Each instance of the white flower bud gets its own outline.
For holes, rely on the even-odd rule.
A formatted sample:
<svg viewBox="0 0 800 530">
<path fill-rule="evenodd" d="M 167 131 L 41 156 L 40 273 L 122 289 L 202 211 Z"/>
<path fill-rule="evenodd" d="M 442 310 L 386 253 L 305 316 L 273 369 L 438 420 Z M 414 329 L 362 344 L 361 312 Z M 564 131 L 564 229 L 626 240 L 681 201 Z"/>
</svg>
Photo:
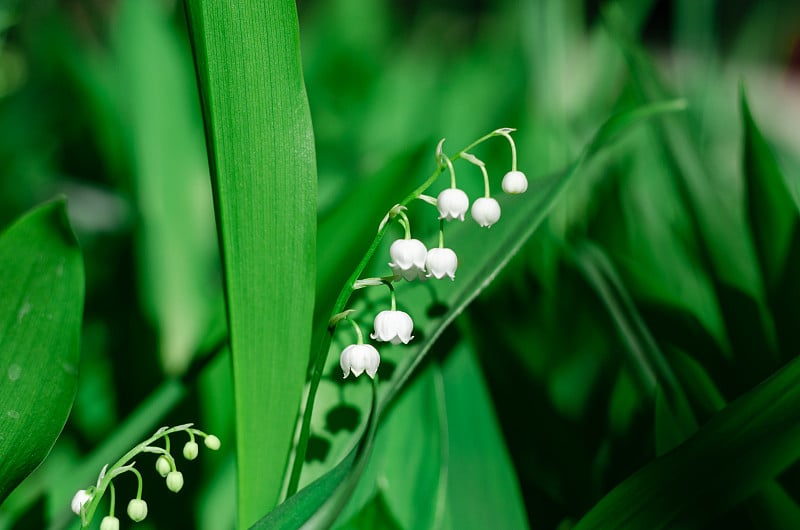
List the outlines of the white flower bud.
<svg viewBox="0 0 800 530">
<path fill-rule="evenodd" d="M 80 515 L 82 507 L 91 500 L 92 496 L 85 490 L 82 489 L 77 491 L 73 498 L 71 502 L 71 509 L 76 515 Z"/>
<path fill-rule="evenodd" d="M 112 516 L 106 516 L 101 520 L 100 530 L 119 530 L 119 521 L 116 517 Z"/>
<path fill-rule="evenodd" d="M 205 437 L 204 443 L 206 447 L 210 449 L 215 451 L 219 449 L 221 445 L 221 443 L 218 437 L 214 435 L 209 435 Z"/>
<path fill-rule="evenodd" d="M 144 500 L 140 499 L 132 499 L 129 503 L 127 509 L 127 514 L 132 520 L 136 522 L 140 522 L 145 519 L 148 513 L 148 509 L 147 504 Z"/>
<path fill-rule="evenodd" d="M 510 194 L 520 194 L 525 192 L 528 187 L 528 182 L 523 172 L 519 171 L 510 171 L 503 176 L 502 184 L 502 188 L 505 193 Z"/>
<path fill-rule="evenodd" d="M 437 207 L 440 214 L 438 219 L 452 220 L 457 219 L 463 222 L 465 214 L 469 208 L 469 199 L 464 191 L 456 188 L 449 188 L 444 190 L 438 195 L 437 202 Z"/>
<path fill-rule="evenodd" d="M 158 458 L 155 463 L 155 467 L 160 476 L 165 477 L 171 470 L 171 466 L 169 460 L 166 456 L 162 454 Z"/>
<path fill-rule="evenodd" d="M 428 271 L 428 277 L 433 277 L 437 279 L 442 279 L 446 276 L 453 280 L 458 263 L 457 257 L 454 251 L 448 248 L 436 248 L 429 250 L 426 262 L 426 267 Z"/>
<path fill-rule="evenodd" d="M 376 317 L 374 323 L 374 332 L 370 335 L 372 339 L 385 342 L 390 342 L 393 344 L 397 344 L 401 343 L 406 344 L 414 337 L 411 334 L 413 330 L 413 321 L 409 315 L 402 311 L 390 311 L 386 310 L 379 313 Z"/>
<path fill-rule="evenodd" d="M 352 372 L 355 377 L 360 376 L 365 371 L 370 378 L 374 378 L 380 363 L 380 356 L 376 348 L 368 344 L 355 344 L 347 347 L 343 350 L 340 359 L 340 367 L 342 368 L 345 378 Z"/>
<path fill-rule="evenodd" d="M 476 222 L 482 227 L 489 227 L 498 221 L 501 215 L 501 211 L 499 203 L 493 198 L 482 197 L 476 200 L 471 209 L 471 215 Z"/>
<path fill-rule="evenodd" d="M 177 471 L 172 471 L 167 474 L 166 478 L 166 482 L 167 488 L 171 491 L 176 493 L 180 491 L 184 484 L 184 480 L 181 472 Z"/>
<path fill-rule="evenodd" d="M 193 441 L 188 441 L 184 446 L 183 451 L 183 455 L 185 459 L 189 460 L 193 460 L 197 457 L 199 450 L 198 444 Z"/>
<path fill-rule="evenodd" d="M 424 269 L 427 250 L 424 244 L 420 241 L 416 239 L 398 239 L 392 243 L 390 250 L 390 254 L 392 261 L 389 265 L 393 273 L 397 278 L 402 277 L 408 281 L 412 281 L 416 279 L 423 279 L 425 275 Z"/>
</svg>

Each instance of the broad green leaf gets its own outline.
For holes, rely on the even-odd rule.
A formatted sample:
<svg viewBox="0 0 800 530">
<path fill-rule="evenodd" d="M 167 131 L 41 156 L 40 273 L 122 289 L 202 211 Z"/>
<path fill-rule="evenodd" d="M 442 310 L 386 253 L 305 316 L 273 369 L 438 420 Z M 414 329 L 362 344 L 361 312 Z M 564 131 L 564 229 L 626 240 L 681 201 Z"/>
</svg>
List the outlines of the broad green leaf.
<svg viewBox="0 0 800 530">
<path fill-rule="evenodd" d="M 447 413 L 448 453 L 447 481 L 443 492 L 445 512 L 441 527 L 445 529 L 461 530 L 494 528 L 511 530 L 529 528 L 522 497 L 512 463 L 504 442 L 496 416 L 492 408 L 490 396 L 474 354 L 465 344 L 461 344 L 444 363 L 443 370 L 444 402 Z"/>
<path fill-rule="evenodd" d="M 77 388 L 79 356 L 79 342 L 84 296 L 84 276 L 82 256 L 68 220 L 64 200 L 57 200 L 45 204 L 25 215 L 0 235 L 0 503 L 47 455 L 66 422 Z"/>
<path fill-rule="evenodd" d="M 456 282 L 442 281 L 417 282 L 397 287 L 400 307 L 410 312 L 415 322 L 415 330 L 422 338 L 402 348 L 382 348 L 382 358 L 396 365 L 391 380 L 383 382 L 378 390 L 381 396 L 378 406 L 379 416 L 393 401 L 446 328 L 491 281 L 531 235 L 548 213 L 568 182 L 589 158 L 635 122 L 661 113 L 679 111 L 685 107 L 682 101 L 653 103 L 615 115 L 602 125 L 580 156 L 563 173 L 531 181 L 526 196 L 504 196 L 499 199 L 503 213 L 502 220 L 489 230 L 480 230 L 473 222 L 449 224 L 446 228 L 447 247 L 455 249 L 459 258 Z M 374 289 L 368 293 L 369 301 L 361 298 L 352 305 L 359 315 L 365 314 L 371 303 L 387 304 L 386 292 Z M 328 368 L 338 380 L 338 354 L 328 357 Z M 378 254 L 377 263 L 388 262 L 388 245 L 381 247 L 385 254 Z M 313 513 L 313 504 L 303 505 L 307 517 Z M 326 386 L 335 385 L 326 379 L 322 384 Z M 417 203 L 414 207 L 431 208 Z M 314 377 L 321 377 L 321 372 L 314 372 Z M 330 474 L 319 480 L 330 479 Z"/>
<path fill-rule="evenodd" d="M 579 530 L 615 528 L 646 528 L 650 529 L 675 528 L 703 528 L 717 517 L 755 493 L 777 475 L 800 458 L 800 359 L 795 359 L 769 379 L 716 414 L 694 435 L 674 450 L 658 458 L 616 487 L 589 512 L 575 528 Z"/>
<path fill-rule="evenodd" d="M 248 527 L 277 503 L 294 429 L 308 361 L 314 295 L 316 183 L 313 135 L 300 62 L 296 4 L 287 0 L 277 2 L 190 0 L 187 5 L 205 120 L 224 272 L 236 405 L 238 484 L 238 527 Z"/>
</svg>

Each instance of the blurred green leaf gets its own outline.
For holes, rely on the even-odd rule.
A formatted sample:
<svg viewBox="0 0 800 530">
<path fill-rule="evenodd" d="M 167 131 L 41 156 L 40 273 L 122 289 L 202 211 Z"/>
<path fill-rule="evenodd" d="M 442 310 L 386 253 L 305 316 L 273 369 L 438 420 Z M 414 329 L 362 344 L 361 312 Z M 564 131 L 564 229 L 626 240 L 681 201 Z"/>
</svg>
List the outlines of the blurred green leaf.
<svg viewBox="0 0 800 530">
<path fill-rule="evenodd" d="M 164 370 L 170 376 L 180 375 L 187 367 L 215 313 L 213 304 L 221 302 L 221 287 L 212 281 L 218 274 L 217 240 L 214 228 L 212 199 L 194 76 L 188 48 L 172 28 L 169 13 L 161 3 L 153 0 L 129 0 L 122 2 L 114 33 L 114 58 L 119 77 L 120 105 L 124 113 L 133 177 L 132 187 L 138 204 L 139 218 L 137 229 L 140 289 L 143 305 L 159 336 L 159 352 Z"/>
<path fill-rule="evenodd" d="M 47 455 L 66 422 L 76 392 L 79 360 L 79 342 L 84 296 L 84 277 L 82 256 L 66 214 L 65 200 L 57 200 L 45 204 L 25 215 L 0 235 L 0 381 L 0 503 Z"/>
<path fill-rule="evenodd" d="M 747 195 L 747 212 L 763 277 L 764 286 L 775 320 L 782 353 L 794 356 L 800 343 L 800 335 L 797 331 L 793 309 L 800 294 L 800 282 L 797 278 L 800 248 L 800 224 L 798 220 L 798 208 L 791 195 L 787 183 L 767 142 L 756 124 L 749 106 L 744 88 L 742 88 L 740 97 L 744 132 L 744 171 Z"/>
<path fill-rule="evenodd" d="M 316 176 L 312 128 L 301 69 L 295 2 L 221 2 L 190 0 L 187 4 L 204 113 L 222 250 L 236 403 L 239 527 L 248 527 L 277 503 L 303 387 L 311 334 L 315 270 L 315 244 Z"/>
<path fill-rule="evenodd" d="M 658 458 L 612 490 L 575 526 L 576 530 L 619 528 L 646 528 L 650 529 L 675 528 L 703 528 L 717 517 L 756 492 L 774 477 L 800 458 L 800 359 L 795 359 L 769 379 L 731 404 L 711 418 L 696 434 L 674 450 Z"/>
<path fill-rule="evenodd" d="M 656 397 L 656 443 L 672 447 L 696 430 L 697 423 L 684 390 L 674 373 L 671 366 L 649 331 L 608 257 L 601 248 L 585 240 L 574 249 L 574 260 L 607 308 L 629 354 L 630 365 L 639 382 L 646 392 Z M 671 414 L 671 418 L 664 418 L 661 399 Z"/>
</svg>

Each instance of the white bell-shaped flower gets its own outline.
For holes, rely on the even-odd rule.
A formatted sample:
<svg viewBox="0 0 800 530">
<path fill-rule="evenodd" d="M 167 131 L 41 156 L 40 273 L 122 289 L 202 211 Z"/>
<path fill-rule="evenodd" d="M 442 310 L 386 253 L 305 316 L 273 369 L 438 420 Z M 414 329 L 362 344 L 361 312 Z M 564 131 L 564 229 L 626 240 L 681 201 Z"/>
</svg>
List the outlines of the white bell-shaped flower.
<svg viewBox="0 0 800 530">
<path fill-rule="evenodd" d="M 119 521 L 116 517 L 112 516 L 106 516 L 101 520 L 100 530 L 119 530 Z"/>
<path fill-rule="evenodd" d="M 463 222 L 465 214 L 469 208 L 469 199 L 464 191 L 456 188 L 449 188 L 442 191 L 437 198 L 437 207 L 440 214 L 438 219 L 453 220 L 457 219 Z"/>
<path fill-rule="evenodd" d="M 80 515 L 82 507 L 91 500 L 92 496 L 85 490 L 82 489 L 77 491 L 73 498 L 71 502 L 71 509 L 76 515 Z"/>
<path fill-rule="evenodd" d="M 528 187 L 527 179 L 523 172 L 514 170 L 507 173 L 504 175 L 501 186 L 504 192 L 508 194 L 520 194 L 525 192 Z"/>
<path fill-rule="evenodd" d="M 221 443 L 218 437 L 212 434 L 206 436 L 204 442 L 205 446 L 210 449 L 215 451 L 220 449 Z"/>
<path fill-rule="evenodd" d="M 167 474 L 166 478 L 166 482 L 167 488 L 171 491 L 176 493 L 180 491 L 184 484 L 183 474 L 179 471 L 172 471 Z"/>
<path fill-rule="evenodd" d="M 373 379 L 377 372 L 380 362 L 380 356 L 376 348 L 368 344 L 356 344 L 346 347 L 342 352 L 340 358 L 340 365 L 345 378 L 352 372 L 355 378 L 366 372 L 369 377 Z"/>
<path fill-rule="evenodd" d="M 399 278 L 401 277 L 408 281 L 425 278 L 425 261 L 427 254 L 427 250 L 424 244 L 420 241 L 416 239 L 398 239 L 391 244 L 390 251 L 390 255 L 392 260 L 389 265 L 394 275 Z"/>
<path fill-rule="evenodd" d="M 129 501 L 127 509 L 127 514 L 132 520 L 136 522 L 140 522 L 145 519 L 148 513 L 148 508 L 147 504 L 144 500 L 135 498 Z"/>
<path fill-rule="evenodd" d="M 501 211 L 499 203 L 493 198 L 487 197 L 476 199 L 471 209 L 471 215 L 476 222 L 482 227 L 489 227 L 498 221 L 501 215 Z"/>
<path fill-rule="evenodd" d="M 411 334 L 413 330 L 413 321 L 409 315 L 403 311 L 393 310 L 386 310 L 380 312 L 376 317 L 374 323 L 374 332 L 370 335 L 372 339 L 379 341 L 397 344 L 401 343 L 406 344 L 414 337 Z"/>
<path fill-rule="evenodd" d="M 447 276 L 453 281 L 458 264 L 457 256 L 454 251 L 448 248 L 434 248 L 428 251 L 426 262 L 426 266 L 428 273 L 428 277 L 433 277 L 437 279 L 441 279 Z"/>
</svg>

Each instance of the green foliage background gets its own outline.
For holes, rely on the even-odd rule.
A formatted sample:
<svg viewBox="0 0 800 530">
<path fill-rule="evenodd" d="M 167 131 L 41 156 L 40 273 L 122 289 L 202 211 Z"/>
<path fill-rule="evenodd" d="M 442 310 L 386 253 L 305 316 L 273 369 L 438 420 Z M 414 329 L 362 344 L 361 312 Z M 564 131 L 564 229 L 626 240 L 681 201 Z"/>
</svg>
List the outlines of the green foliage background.
<svg viewBox="0 0 800 530">
<path fill-rule="evenodd" d="M 314 333 L 323 331 L 337 293 L 367 248 L 385 212 L 430 174 L 437 140 L 451 152 L 499 126 L 515 127 L 521 168 L 532 182 L 530 194 L 503 204 L 509 222 L 579 156 L 602 122 L 616 112 L 680 96 L 688 105 L 684 112 L 639 125 L 580 169 L 546 219 L 501 273 L 436 342 L 381 424 L 364 474 L 349 495 L 336 524 L 344 528 L 800 528 L 798 367 L 800 278 L 800 175 L 799 8 L 788 2 L 619 1 L 611 4 L 561 0 L 457 2 L 332 1 L 299 3 L 300 46 L 316 146 L 318 189 Z M 233 389 L 227 349 L 222 275 L 197 84 L 183 5 L 179 1 L 125 0 L 114 2 L 7 2 L 0 6 L 0 227 L 61 192 L 85 262 L 86 292 L 78 392 L 67 426 L 45 462 L 0 507 L 0 528 L 63 528 L 76 523 L 67 505 L 75 490 L 93 482 L 100 468 L 161 425 L 194 421 L 223 440 L 223 450 L 185 465 L 186 489 L 175 497 L 152 474 L 144 480 L 151 514 L 141 528 L 233 528 L 237 513 Z M 363 382 L 342 384 L 333 364 L 322 381 L 302 485 L 309 484 L 348 454 L 368 416 L 370 387 Z M 427 323 L 438 316 L 425 287 L 398 285 L 399 306 Z M 495 193 L 509 160 L 506 144 L 498 140 L 476 153 L 487 161 Z M 409 350 L 386 347 L 381 379 L 408 368 Z M 485 246 L 479 238 L 503 237 L 500 224 L 487 232 L 465 225 L 462 235 L 476 257 Z M 428 208 L 411 208 L 415 231 L 430 241 L 437 229 Z M 482 190 L 478 172 L 463 164 L 458 180 L 472 197 Z M 385 274 L 388 250 L 381 246 L 367 273 Z M 365 316 L 386 302 L 378 293 L 357 301 Z M 345 329 L 335 335 L 330 362 L 352 338 Z M 120 499 L 132 492 L 121 483 Z"/>
</svg>

